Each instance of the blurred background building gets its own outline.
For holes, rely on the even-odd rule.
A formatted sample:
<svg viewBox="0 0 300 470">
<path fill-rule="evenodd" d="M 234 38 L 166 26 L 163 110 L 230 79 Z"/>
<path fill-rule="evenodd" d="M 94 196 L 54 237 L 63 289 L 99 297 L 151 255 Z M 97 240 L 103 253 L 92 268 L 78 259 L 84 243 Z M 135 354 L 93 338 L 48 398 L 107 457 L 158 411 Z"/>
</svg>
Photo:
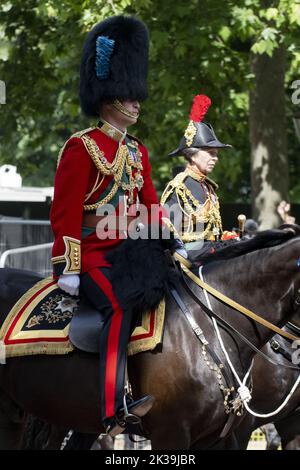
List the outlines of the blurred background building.
<svg viewBox="0 0 300 470">
<path fill-rule="evenodd" d="M 49 275 L 51 271 L 50 261 L 51 255 L 52 233 L 49 220 L 49 213 L 53 192 L 53 187 L 30 187 L 22 186 L 22 177 L 17 172 L 17 167 L 10 165 L 4 165 L 0 167 L 0 266 L 12 267 L 32 270 L 38 272 L 43 276 Z"/>
</svg>

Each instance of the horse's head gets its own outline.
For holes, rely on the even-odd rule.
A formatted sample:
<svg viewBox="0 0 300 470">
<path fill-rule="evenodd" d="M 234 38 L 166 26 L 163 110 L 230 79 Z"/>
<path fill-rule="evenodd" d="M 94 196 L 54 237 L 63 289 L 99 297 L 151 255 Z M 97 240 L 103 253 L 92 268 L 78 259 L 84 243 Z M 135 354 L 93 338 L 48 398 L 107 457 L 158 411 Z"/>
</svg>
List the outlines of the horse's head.
<svg viewBox="0 0 300 470">
<path fill-rule="evenodd" d="M 300 315 L 297 316 L 297 312 L 299 315 L 300 309 L 300 289 L 298 285 L 297 287 L 298 276 L 297 276 L 294 281 L 294 287 L 293 291 L 295 294 L 295 296 L 292 308 L 294 312 L 293 319 L 293 321 L 298 328 L 300 328 Z M 294 236 L 299 238 L 300 236 L 300 226 L 295 224 L 284 224 L 279 227 L 279 228 L 287 232 L 291 232 L 294 233 Z M 297 266 L 300 272 L 300 250 L 298 253 L 296 250 L 296 258 L 298 255 L 297 262 Z M 294 268 L 294 258 L 292 258 L 292 264 Z"/>
<path fill-rule="evenodd" d="M 294 238 L 283 244 L 275 247 L 269 252 L 269 260 L 266 260 L 265 269 L 266 276 L 270 272 L 275 274 L 276 278 L 274 281 L 275 286 L 277 286 L 280 297 L 279 301 L 282 308 L 283 321 L 285 322 L 286 318 L 285 313 L 287 311 L 288 319 L 292 316 L 297 323 L 300 323 L 300 237 L 298 233 Z"/>
<path fill-rule="evenodd" d="M 299 226 L 289 227 L 285 226 L 283 230 L 271 230 L 262 232 L 253 239 L 237 243 L 231 247 L 228 247 L 211 257 L 212 263 L 205 265 L 203 269 L 205 280 L 228 297 L 272 323 L 279 326 L 285 324 L 292 316 L 297 317 L 300 313 L 300 230 Z M 251 333 L 259 339 L 259 345 L 264 344 L 273 333 L 253 322 L 249 325 L 249 318 L 227 307 L 223 307 L 219 301 L 214 300 L 213 307 L 228 318 L 232 323 Z"/>
</svg>

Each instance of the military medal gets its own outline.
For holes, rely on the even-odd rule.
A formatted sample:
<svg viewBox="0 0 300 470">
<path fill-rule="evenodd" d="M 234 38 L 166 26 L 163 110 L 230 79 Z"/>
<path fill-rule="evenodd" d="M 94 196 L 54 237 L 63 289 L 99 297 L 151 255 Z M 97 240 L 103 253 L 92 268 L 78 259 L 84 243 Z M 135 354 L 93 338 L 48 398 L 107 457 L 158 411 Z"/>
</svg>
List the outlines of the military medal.
<svg viewBox="0 0 300 470">
<path fill-rule="evenodd" d="M 138 190 L 139 192 L 142 189 L 144 182 L 143 176 L 141 174 L 137 174 L 136 176 L 135 183 Z"/>
</svg>

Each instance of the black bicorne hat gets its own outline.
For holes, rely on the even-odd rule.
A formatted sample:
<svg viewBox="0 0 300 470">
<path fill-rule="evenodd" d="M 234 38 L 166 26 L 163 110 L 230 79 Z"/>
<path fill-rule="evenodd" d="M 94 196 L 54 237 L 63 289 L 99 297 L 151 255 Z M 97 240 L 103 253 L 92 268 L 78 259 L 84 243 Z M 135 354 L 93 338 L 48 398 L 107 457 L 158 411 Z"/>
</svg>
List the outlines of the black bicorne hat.
<svg viewBox="0 0 300 470">
<path fill-rule="evenodd" d="M 180 156 L 185 149 L 190 148 L 231 148 L 231 145 L 220 142 L 216 136 L 211 124 L 202 122 L 202 120 L 211 104 L 211 100 L 205 95 L 197 95 L 194 99 L 190 115 L 190 121 L 181 140 L 178 148 L 169 154 L 169 156 Z"/>
<path fill-rule="evenodd" d="M 79 92 L 81 107 L 84 113 L 89 116 L 99 116 L 100 107 L 103 102 L 132 100 L 143 101 L 147 96 L 147 83 L 149 38 L 148 29 L 142 21 L 134 17 L 120 16 L 113 16 L 97 24 L 88 34 L 84 44 L 80 72 L 80 88 Z"/>
</svg>

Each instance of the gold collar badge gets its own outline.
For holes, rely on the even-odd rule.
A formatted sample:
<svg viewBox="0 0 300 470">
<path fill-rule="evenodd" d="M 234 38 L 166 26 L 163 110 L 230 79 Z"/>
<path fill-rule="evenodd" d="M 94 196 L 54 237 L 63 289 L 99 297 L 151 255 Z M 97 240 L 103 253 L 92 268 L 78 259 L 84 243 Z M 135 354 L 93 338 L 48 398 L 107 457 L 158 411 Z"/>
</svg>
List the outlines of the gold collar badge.
<svg viewBox="0 0 300 470">
<path fill-rule="evenodd" d="M 122 142 L 126 135 L 126 132 L 123 132 L 113 126 L 109 123 L 103 120 L 101 120 L 98 125 L 99 130 L 109 137 L 118 142 Z"/>
</svg>

